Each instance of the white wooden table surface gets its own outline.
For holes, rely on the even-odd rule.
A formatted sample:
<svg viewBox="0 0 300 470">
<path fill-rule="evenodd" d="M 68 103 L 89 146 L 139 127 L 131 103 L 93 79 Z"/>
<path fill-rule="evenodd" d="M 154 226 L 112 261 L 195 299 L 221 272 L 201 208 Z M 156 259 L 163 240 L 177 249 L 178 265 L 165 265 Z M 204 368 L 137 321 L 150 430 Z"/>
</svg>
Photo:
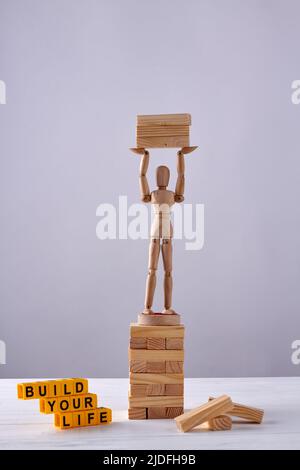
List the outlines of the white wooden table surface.
<svg viewBox="0 0 300 470">
<path fill-rule="evenodd" d="M 229 394 L 234 401 L 265 409 L 265 419 L 261 425 L 251 424 L 235 424 L 231 431 L 215 432 L 197 429 L 187 433 L 179 433 L 173 420 L 127 421 L 127 405 L 128 379 L 89 379 L 89 390 L 98 394 L 99 404 L 113 409 L 113 422 L 110 426 L 89 427 L 70 430 L 58 430 L 53 427 L 53 415 L 43 415 L 39 413 L 37 400 L 22 401 L 16 398 L 16 384 L 27 380 L 4 379 L 0 380 L 0 449 L 130 449 L 166 449 L 170 450 L 189 449 L 300 449 L 300 378 L 243 378 L 209 379 L 185 379 L 185 410 L 198 406 L 207 400 L 210 395 Z"/>
</svg>

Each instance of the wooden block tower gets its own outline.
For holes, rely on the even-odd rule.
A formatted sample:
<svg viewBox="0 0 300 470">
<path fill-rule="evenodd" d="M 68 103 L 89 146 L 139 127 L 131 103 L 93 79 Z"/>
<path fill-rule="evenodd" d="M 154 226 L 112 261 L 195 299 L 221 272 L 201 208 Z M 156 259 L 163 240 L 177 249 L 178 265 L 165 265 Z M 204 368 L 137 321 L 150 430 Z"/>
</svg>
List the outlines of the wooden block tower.
<svg viewBox="0 0 300 470">
<path fill-rule="evenodd" d="M 173 325 L 151 326 L 132 323 L 130 329 L 129 367 L 130 371 L 129 407 L 128 414 L 129 419 L 175 418 L 183 413 L 184 405 L 184 325 Z"/>
</svg>

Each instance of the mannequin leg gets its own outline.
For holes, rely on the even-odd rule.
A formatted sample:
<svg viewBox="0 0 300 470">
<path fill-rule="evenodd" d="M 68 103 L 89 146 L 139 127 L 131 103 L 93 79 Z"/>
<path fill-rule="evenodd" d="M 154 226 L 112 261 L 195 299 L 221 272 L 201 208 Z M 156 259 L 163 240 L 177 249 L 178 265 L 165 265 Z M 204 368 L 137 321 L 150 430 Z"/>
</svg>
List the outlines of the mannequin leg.
<svg viewBox="0 0 300 470">
<path fill-rule="evenodd" d="M 165 273 L 164 278 L 164 309 L 163 313 L 167 314 L 171 314 L 176 313 L 171 309 L 172 301 L 172 290 L 173 286 L 172 271 L 172 239 L 163 239 L 162 246 L 162 252 L 164 269 Z"/>
<path fill-rule="evenodd" d="M 148 274 L 146 284 L 145 307 L 143 313 L 146 314 L 151 314 L 152 312 L 151 308 L 153 303 L 153 299 L 156 285 L 156 273 L 157 269 L 160 250 L 160 239 L 151 239 L 149 247 L 149 253 Z"/>
</svg>

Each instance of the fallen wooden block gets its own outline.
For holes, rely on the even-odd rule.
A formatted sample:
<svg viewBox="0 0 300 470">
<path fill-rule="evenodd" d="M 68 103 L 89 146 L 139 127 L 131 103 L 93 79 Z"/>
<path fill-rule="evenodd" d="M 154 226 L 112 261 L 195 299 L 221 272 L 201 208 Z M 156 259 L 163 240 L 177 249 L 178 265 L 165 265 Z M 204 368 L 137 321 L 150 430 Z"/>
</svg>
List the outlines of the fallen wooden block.
<svg viewBox="0 0 300 470">
<path fill-rule="evenodd" d="M 207 429 L 208 429 L 212 431 L 220 431 L 231 430 L 232 426 L 232 420 L 230 416 L 225 415 L 221 415 L 211 419 L 206 423 L 205 422 Z"/>
<path fill-rule="evenodd" d="M 68 429 L 76 427 L 89 426 L 103 425 L 108 424 L 112 421 L 112 411 L 108 408 L 102 407 L 98 408 L 85 411 L 79 411 L 63 413 L 54 413 L 54 422 L 55 426 L 61 429 Z"/>
<path fill-rule="evenodd" d="M 218 416 L 222 415 L 226 413 L 232 409 L 232 402 L 230 397 L 226 395 L 223 395 L 206 403 L 205 403 L 199 407 L 189 411 L 175 418 L 176 424 L 178 428 L 181 432 L 186 432 L 197 426 L 214 418 Z"/>
<path fill-rule="evenodd" d="M 227 413 L 231 416 L 237 417 L 259 424 L 262 422 L 264 414 L 264 410 L 248 406 L 233 402 L 233 406 L 232 409 Z M 213 400 L 214 398 L 209 396 L 209 400 Z"/>
</svg>

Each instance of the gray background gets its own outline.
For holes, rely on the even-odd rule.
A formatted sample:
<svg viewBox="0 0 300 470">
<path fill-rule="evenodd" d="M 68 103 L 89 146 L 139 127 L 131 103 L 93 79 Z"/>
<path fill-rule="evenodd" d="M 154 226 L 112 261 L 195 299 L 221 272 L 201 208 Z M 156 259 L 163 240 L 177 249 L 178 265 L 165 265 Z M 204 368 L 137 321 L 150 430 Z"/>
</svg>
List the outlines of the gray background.
<svg viewBox="0 0 300 470">
<path fill-rule="evenodd" d="M 174 307 L 182 313 L 186 329 L 186 376 L 230 376 L 299 375 L 300 367 L 291 363 L 291 342 L 300 336 L 299 302 L 300 246 L 299 228 L 300 160 L 300 107 L 291 103 L 291 82 L 299 77 L 300 1 L 168 0 L 162 1 L 0 0 L 0 78 L 7 84 L 7 104 L 0 107 L 1 280 L 1 319 L 0 338 L 7 344 L 7 364 L 0 367 L 2 377 L 70 376 L 77 375 L 101 377 L 127 376 L 128 324 L 135 319 L 143 304 L 148 242 L 127 240 L 101 241 L 96 238 L 96 208 L 102 202 L 117 203 L 119 195 L 128 195 L 129 203 L 138 201 L 138 158 L 126 150 L 135 143 L 135 114 L 187 112 L 192 113 L 191 143 L 199 145 L 199 150 L 186 158 L 186 202 L 205 204 L 205 246 L 200 252 L 185 251 L 183 240 L 175 243 L 175 272 Z M 175 179 L 175 151 L 153 151 L 150 174 L 159 162 L 171 166 L 173 186 Z M 162 291 L 159 286 L 156 306 L 160 305 Z"/>
</svg>

